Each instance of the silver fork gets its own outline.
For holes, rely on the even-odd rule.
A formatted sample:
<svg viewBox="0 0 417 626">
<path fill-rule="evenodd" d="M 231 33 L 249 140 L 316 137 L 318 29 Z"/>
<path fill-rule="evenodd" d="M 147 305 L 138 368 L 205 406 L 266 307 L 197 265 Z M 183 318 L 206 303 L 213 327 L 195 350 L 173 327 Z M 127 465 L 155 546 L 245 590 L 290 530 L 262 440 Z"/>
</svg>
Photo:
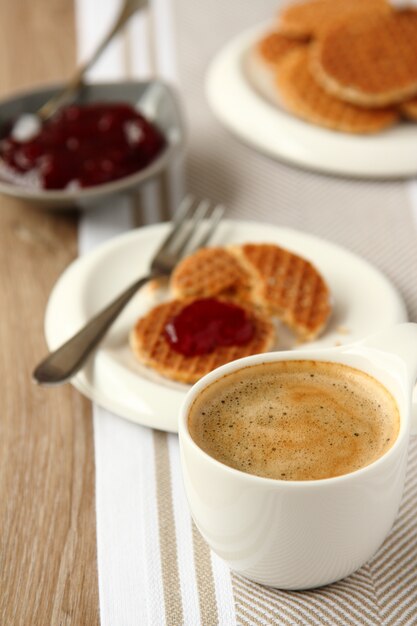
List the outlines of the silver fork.
<svg viewBox="0 0 417 626">
<path fill-rule="evenodd" d="M 37 366 L 33 373 L 34 382 L 44 385 L 57 385 L 66 382 L 79 371 L 91 353 L 98 345 L 112 324 L 136 292 L 149 280 L 170 275 L 175 267 L 185 254 L 196 250 L 206 244 L 213 234 L 224 212 L 224 208 L 220 205 L 215 206 L 208 200 L 197 201 L 189 195 L 183 201 L 174 217 L 171 231 L 162 243 L 151 262 L 149 274 L 133 283 L 105 308 L 91 319 L 85 326 L 59 348 L 53 352 Z"/>
</svg>

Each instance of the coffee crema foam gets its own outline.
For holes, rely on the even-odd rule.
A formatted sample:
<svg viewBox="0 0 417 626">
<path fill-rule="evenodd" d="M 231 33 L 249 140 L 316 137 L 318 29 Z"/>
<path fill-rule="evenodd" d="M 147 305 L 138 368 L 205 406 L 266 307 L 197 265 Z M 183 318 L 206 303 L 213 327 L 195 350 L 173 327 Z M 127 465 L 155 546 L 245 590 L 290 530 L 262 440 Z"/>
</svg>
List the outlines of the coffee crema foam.
<svg viewBox="0 0 417 626">
<path fill-rule="evenodd" d="M 228 466 L 254 475 L 281 480 L 318 480 L 346 474 L 368 465 L 386 453 L 398 436 L 400 421 L 399 410 L 393 397 L 383 385 L 362 371 L 338 363 L 304 360 L 294 360 L 260 364 L 244 368 L 225 376 L 202 391 L 191 406 L 188 419 L 190 435 L 197 445 L 209 455 Z"/>
</svg>

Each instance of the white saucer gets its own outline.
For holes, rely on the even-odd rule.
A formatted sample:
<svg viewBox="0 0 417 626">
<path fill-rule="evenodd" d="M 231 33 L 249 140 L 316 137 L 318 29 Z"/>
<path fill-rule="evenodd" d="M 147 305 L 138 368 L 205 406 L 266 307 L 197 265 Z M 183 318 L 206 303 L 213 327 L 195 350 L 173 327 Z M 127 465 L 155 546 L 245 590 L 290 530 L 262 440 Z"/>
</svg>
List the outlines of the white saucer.
<svg viewBox="0 0 417 626">
<path fill-rule="evenodd" d="M 279 244 L 311 260 L 322 273 L 330 286 L 335 302 L 333 314 L 328 327 L 320 339 L 308 345 L 317 348 L 349 343 L 393 324 L 407 320 L 405 307 L 398 293 L 383 275 L 362 259 L 335 245 L 304 233 L 255 222 L 225 221 L 219 227 L 215 243 L 270 242 Z M 166 380 L 137 363 L 128 346 L 128 334 L 136 319 L 155 303 L 155 295 L 145 287 L 131 302 L 111 329 L 95 355 L 73 381 L 74 386 L 95 402 L 121 416 L 144 425 L 175 432 L 177 428 L 177 417 L 187 386 Z M 146 274 L 149 262 L 168 228 L 168 224 L 158 224 L 133 231 L 113 239 L 71 264 L 55 285 L 48 303 L 45 322 L 45 332 L 49 348 L 54 349 L 67 339 L 95 313 L 137 277 Z M 289 347 L 292 340 L 281 331 L 281 347 Z"/>
<path fill-rule="evenodd" d="M 264 24 L 241 34 L 224 47 L 216 56 L 209 67 L 206 79 L 206 91 L 209 103 L 219 121 L 246 143 L 268 155 L 306 168 L 332 174 L 372 178 L 401 178 L 415 176 L 417 172 L 417 124 L 403 122 L 390 129 L 376 135 L 359 136 L 327 130 L 300 120 L 270 103 L 256 92 L 246 77 L 244 69 L 245 56 L 258 38 L 268 30 L 268 26 Z"/>
</svg>

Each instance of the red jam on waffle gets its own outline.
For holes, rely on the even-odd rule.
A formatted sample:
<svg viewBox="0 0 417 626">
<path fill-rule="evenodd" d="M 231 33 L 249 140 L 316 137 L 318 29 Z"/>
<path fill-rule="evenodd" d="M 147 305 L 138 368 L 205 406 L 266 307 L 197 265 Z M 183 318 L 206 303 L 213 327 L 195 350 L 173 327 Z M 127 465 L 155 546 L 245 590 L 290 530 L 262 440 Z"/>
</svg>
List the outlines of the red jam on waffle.
<svg viewBox="0 0 417 626">
<path fill-rule="evenodd" d="M 243 308 L 231 303 L 217 300 L 213 298 L 198 299 L 186 306 L 174 317 L 168 323 L 165 328 L 166 339 L 174 350 L 186 356 L 195 356 L 209 353 L 219 346 L 244 345 L 251 341 L 255 332 L 254 325 Z"/>
</svg>

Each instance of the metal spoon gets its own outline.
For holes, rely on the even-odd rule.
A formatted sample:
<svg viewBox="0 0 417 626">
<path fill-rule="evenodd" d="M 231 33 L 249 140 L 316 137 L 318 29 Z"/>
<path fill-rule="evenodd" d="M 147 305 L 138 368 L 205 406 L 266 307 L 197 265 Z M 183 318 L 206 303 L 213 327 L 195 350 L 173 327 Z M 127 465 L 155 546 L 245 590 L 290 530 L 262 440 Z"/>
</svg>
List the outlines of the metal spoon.
<svg viewBox="0 0 417 626">
<path fill-rule="evenodd" d="M 12 133 L 15 139 L 22 141 L 28 140 L 38 132 L 42 122 L 44 122 L 54 115 L 64 104 L 74 99 L 77 93 L 82 86 L 85 73 L 90 69 L 113 38 L 124 26 L 134 13 L 148 5 L 148 0 L 125 0 L 117 17 L 113 25 L 92 54 L 88 60 L 81 64 L 65 86 L 60 91 L 41 106 L 36 113 L 22 115 L 15 124 Z"/>
</svg>

